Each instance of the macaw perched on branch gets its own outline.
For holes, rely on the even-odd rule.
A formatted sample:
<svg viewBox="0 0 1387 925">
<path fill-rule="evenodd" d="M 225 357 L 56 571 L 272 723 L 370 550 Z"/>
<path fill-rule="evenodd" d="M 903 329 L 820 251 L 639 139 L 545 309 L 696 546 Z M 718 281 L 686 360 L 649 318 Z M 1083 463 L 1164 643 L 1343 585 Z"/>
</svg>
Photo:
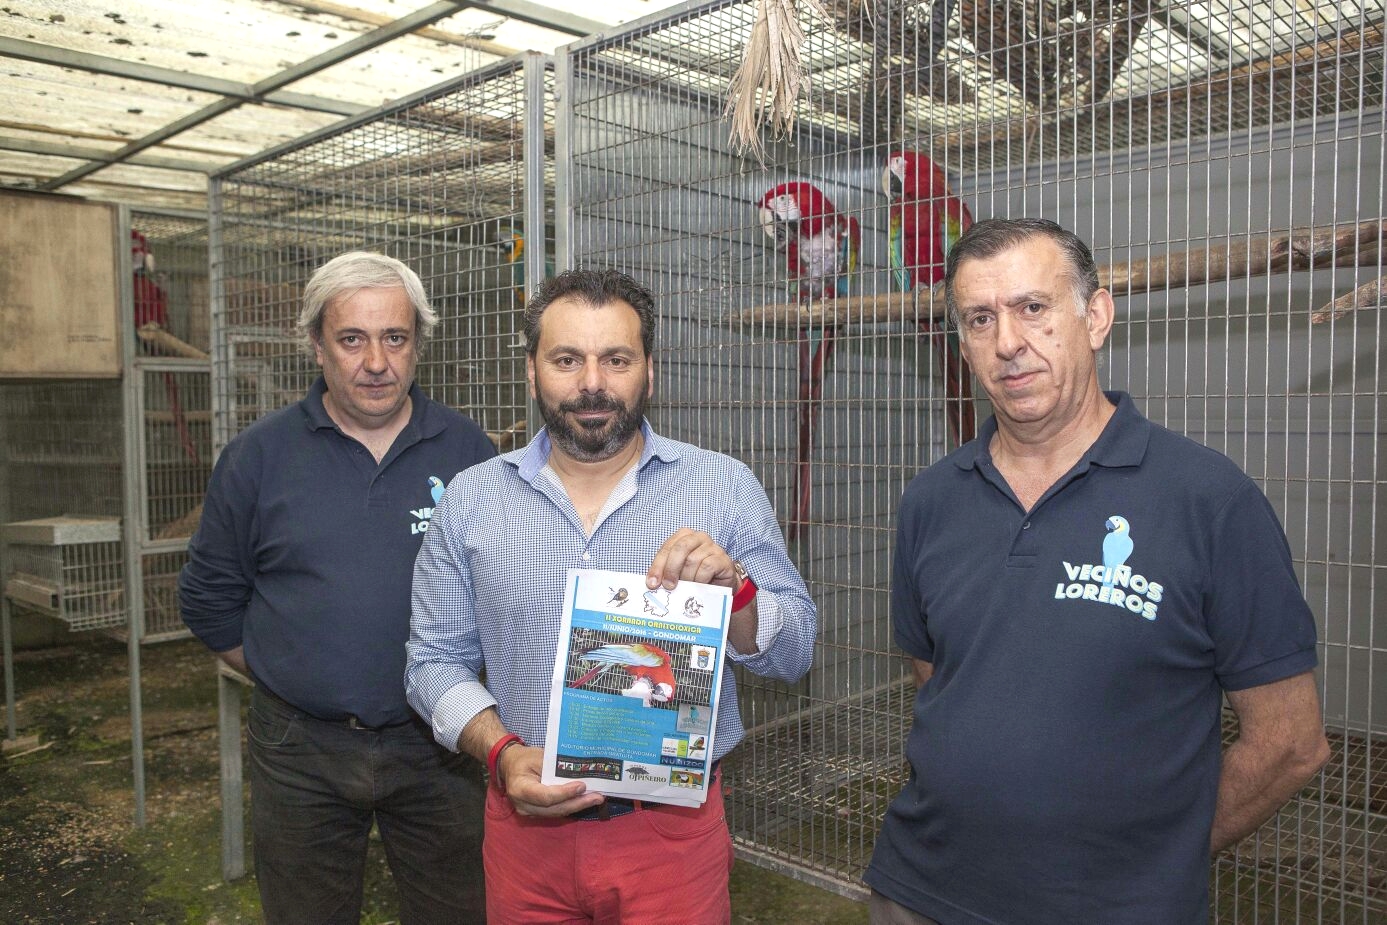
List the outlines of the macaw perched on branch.
<svg viewBox="0 0 1387 925">
<path fill-rule="evenodd" d="M 849 276 L 856 270 L 861 242 L 860 226 L 855 218 L 839 214 L 827 196 L 813 184 L 797 181 L 784 183 L 769 190 L 760 198 L 759 209 L 761 227 L 785 257 L 789 278 L 795 283 L 801 303 L 847 296 Z M 787 534 L 791 541 L 797 540 L 808 519 L 812 482 L 809 458 L 825 369 L 832 355 L 837 329 L 826 327 L 808 327 L 802 331 L 799 346 L 799 422 L 796 497 Z"/>
<path fill-rule="evenodd" d="M 670 655 L 662 649 L 647 643 L 609 644 L 592 649 L 580 656 L 579 662 L 590 663 L 594 662 L 598 665 L 567 685 L 571 688 L 578 688 L 605 674 L 614 667 L 620 666 L 632 676 L 632 685 L 621 691 L 622 695 L 640 699 L 647 708 L 654 702 L 667 702 L 674 694 L 677 683 L 672 671 Z"/>
<path fill-rule="evenodd" d="M 908 150 L 891 153 L 883 174 L 883 189 L 891 197 L 889 251 L 896 290 L 910 293 L 918 287 L 930 287 L 944 278 L 946 253 L 974 221 L 966 205 L 952 193 L 943 171 L 927 156 Z M 946 398 L 946 411 L 955 445 L 962 445 L 976 435 L 976 419 L 973 405 L 970 372 L 960 350 L 957 334 L 944 331 L 931 320 L 920 320 L 921 330 L 935 340 L 941 362 Z"/>
<path fill-rule="evenodd" d="M 166 293 L 154 278 L 154 258 L 146 236 L 137 230 L 131 229 L 133 280 L 134 323 L 137 331 L 150 324 L 164 330 L 168 329 L 168 302 Z M 200 460 L 180 403 L 177 383 L 173 372 L 164 372 L 163 376 L 171 414 L 184 451 L 195 464 Z"/>
</svg>

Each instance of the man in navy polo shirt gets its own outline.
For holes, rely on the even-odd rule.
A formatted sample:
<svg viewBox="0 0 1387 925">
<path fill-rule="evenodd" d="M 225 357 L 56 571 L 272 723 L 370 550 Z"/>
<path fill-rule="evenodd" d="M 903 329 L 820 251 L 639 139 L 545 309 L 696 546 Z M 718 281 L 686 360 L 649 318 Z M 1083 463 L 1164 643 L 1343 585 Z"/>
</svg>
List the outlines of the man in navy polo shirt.
<svg viewBox="0 0 1387 925">
<path fill-rule="evenodd" d="M 1145 420 L 1128 395 L 1099 389 L 1095 358 L 1111 328 L 1115 310 L 1085 243 L 1050 221 L 980 221 L 954 245 L 946 261 L 946 294 L 966 357 L 996 411 L 979 436 L 915 478 L 902 497 L 891 609 L 898 644 L 912 657 L 918 689 L 907 750 L 913 774 L 890 808 L 867 875 L 874 923 L 961 925 L 1190 925 L 1207 922 L 1209 855 L 1242 840 L 1297 792 L 1328 757 L 1314 678 L 1316 629 L 1294 575 L 1288 543 L 1271 507 L 1254 482 L 1223 456 Z M 1225 694 L 1240 720 L 1239 740 L 1221 753 L 1220 712 Z"/>
<path fill-rule="evenodd" d="M 413 381 L 417 357 L 436 319 L 417 274 L 396 259 L 355 251 L 324 264 L 306 286 L 298 327 L 323 373 L 302 401 L 268 415 L 232 440 L 218 458 L 180 584 L 182 615 L 189 628 L 225 661 L 256 679 L 249 722 L 255 868 L 267 923 L 355 923 L 359 920 L 368 834 L 376 822 L 400 893 L 403 923 L 476 923 L 484 920 L 480 846 L 485 788 L 478 763 L 440 747 L 406 701 L 403 685 L 412 567 L 438 498 L 453 474 L 496 453 L 474 421 L 427 398 Z"/>
</svg>

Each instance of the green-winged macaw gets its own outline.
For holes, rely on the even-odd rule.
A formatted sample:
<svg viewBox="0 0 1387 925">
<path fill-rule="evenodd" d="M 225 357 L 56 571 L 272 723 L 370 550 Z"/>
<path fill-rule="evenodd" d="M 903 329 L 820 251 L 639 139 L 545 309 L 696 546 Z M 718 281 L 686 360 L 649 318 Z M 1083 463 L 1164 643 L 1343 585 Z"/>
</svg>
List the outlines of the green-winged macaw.
<svg viewBox="0 0 1387 925">
<path fill-rule="evenodd" d="M 166 292 L 156 279 L 154 257 L 146 235 L 132 228 L 131 237 L 133 280 L 134 323 L 137 331 L 147 325 L 154 325 L 165 331 L 169 328 L 168 300 Z M 190 460 L 195 464 L 199 462 L 199 454 L 190 432 L 186 417 L 181 407 L 178 385 L 173 371 L 165 371 L 163 375 L 170 413 L 177 430 L 182 447 Z"/>
<path fill-rule="evenodd" d="M 883 187 L 890 199 L 889 253 L 896 291 L 910 292 L 919 287 L 930 287 L 944 278 L 946 253 L 974 221 L 965 203 L 952 193 L 942 170 L 928 156 L 904 149 L 890 154 L 883 176 Z M 976 416 L 973 404 L 970 372 L 960 350 L 956 332 L 948 332 L 930 320 L 920 321 L 921 330 L 935 341 L 941 362 L 949 424 L 956 445 L 962 445 L 976 435 Z"/>
<path fill-rule="evenodd" d="M 633 678 L 631 686 L 621 691 L 622 695 L 640 699 L 647 708 L 654 702 L 667 702 L 674 694 L 677 682 L 672 671 L 670 656 L 662 648 L 646 643 L 602 645 L 584 653 L 578 660 L 584 663 L 598 663 L 595 667 L 567 685 L 571 688 L 578 688 L 594 680 L 616 666 L 622 666 Z"/>
<path fill-rule="evenodd" d="M 861 241 L 860 226 L 855 218 L 839 214 L 827 196 L 811 183 L 799 181 L 782 183 L 764 193 L 759 202 L 760 224 L 785 259 L 788 275 L 802 303 L 847 296 L 849 278 L 856 268 Z M 812 482 L 809 458 L 825 369 L 832 355 L 837 328 L 827 326 L 802 328 L 799 344 L 799 421 L 796 496 L 786 536 L 794 542 L 808 521 Z"/>
</svg>

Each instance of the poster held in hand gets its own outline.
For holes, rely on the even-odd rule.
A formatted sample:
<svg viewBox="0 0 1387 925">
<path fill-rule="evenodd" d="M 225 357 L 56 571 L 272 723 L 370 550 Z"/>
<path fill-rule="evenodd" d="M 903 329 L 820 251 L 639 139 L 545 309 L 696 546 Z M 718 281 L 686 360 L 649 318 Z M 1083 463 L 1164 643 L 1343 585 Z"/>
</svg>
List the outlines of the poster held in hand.
<svg viewBox="0 0 1387 925">
<path fill-rule="evenodd" d="M 542 773 L 544 784 L 561 784 L 581 779 L 590 790 L 613 796 L 698 807 L 705 801 L 712 770 L 712 749 L 732 594 L 726 587 L 681 581 L 674 590 L 647 590 L 644 574 L 571 569 L 567 572 L 564 608 L 553 676 Z"/>
</svg>

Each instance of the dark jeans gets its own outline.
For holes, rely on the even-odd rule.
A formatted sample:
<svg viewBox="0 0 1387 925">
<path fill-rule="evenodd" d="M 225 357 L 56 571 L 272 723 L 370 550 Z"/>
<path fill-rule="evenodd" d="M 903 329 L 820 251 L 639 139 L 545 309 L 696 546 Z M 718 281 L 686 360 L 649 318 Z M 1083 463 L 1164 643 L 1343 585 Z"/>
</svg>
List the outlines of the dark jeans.
<svg viewBox="0 0 1387 925">
<path fill-rule="evenodd" d="M 451 753 L 436 744 L 427 725 L 421 721 L 375 730 L 322 721 L 305 715 L 257 686 L 253 694 L 248 724 L 255 868 L 267 925 L 356 925 L 360 917 L 368 837 L 374 818 L 400 895 L 402 925 L 471 925 L 485 921 L 481 846 L 486 792 L 481 769 L 472 758 Z"/>
</svg>

